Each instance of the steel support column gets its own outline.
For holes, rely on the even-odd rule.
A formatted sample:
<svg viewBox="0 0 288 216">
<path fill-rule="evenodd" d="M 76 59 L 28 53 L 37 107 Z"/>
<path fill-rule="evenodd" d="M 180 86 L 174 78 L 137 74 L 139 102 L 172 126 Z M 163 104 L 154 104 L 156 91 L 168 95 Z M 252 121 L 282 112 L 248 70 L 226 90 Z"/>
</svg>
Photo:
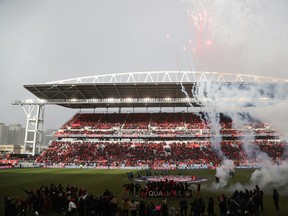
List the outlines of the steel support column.
<svg viewBox="0 0 288 216">
<path fill-rule="evenodd" d="M 24 153 L 28 154 L 32 154 L 34 156 L 35 154 L 39 154 L 41 149 L 41 144 L 43 131 L 44 119 L 44 105 L 42 104 L 39 104 L 35 105 L 29 105 L 26 108 L 23 104 L 22 107 L 26 115 L 27 120 L 26 121 L 26 125 L 24 143 Z"/>
</svg>

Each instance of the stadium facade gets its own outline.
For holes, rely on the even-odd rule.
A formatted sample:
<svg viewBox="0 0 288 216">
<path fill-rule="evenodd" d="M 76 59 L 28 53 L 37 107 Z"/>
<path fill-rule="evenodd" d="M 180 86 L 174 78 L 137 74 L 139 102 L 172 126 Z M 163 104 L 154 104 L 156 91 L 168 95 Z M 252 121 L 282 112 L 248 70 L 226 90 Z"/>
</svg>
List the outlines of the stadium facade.
<svg viewBox="0 0 288 216">
<path fill-rule="evenodd" d="M 171 108 L 174 114 L 178 108 L 183 108 L 188 113 L 195 112 L 201 121 L 203 117 L 202 108 L 209 107 L 213 109 L 220 104 L 239 107 L 256 106 L 260 104 L 267 104 L 287 99 L 279 94 L 278 88 L 284 91 L 288 89 L 288 80 L 259 76 L 212 72 L 174 71 L 156 71 L 154 72 L 146 72 L 124 73 L 83 77 L 44 83 L 23 85 L 26 89 L 36 96 L 36 100 L 21 100 L 13 101 L 12 105 L 21 105 L 25 112 L 27 119 L 24 148 L 26 152 L 28 146 L 32 146 L 32 152 L 25 153 L 40 154 L 41 133 L 44 122 L 44 109 L 46 105 L 57 105 L 74 109 L 90 109 L 96 116 L 89 116 L 99 121 L 104 116 L 97 118 L 97 108 L 105 108 L 108 114 L 110 108 L 117 108 L 120 115 L 123 108 L 129 108 L 133 114 L 135 108 L 144 108 L 146 114 L 156 108 Z M 82 114 L 77 114 L 62 127 L 56 135 L 60 141 L 64 139 L 94 140 L 112 140 L 135 139 L 163 141 L 173 141 L 177 140 L 196 141 L 210 140 L 217 136 L 221 136 L 228 140 L 239 139 L 229 135 L 220 134 L 216 135 L 211 132 L 211 128 L 200 128 L 200 135 L 190 131 L 187 127 L 192 117 L 184 116 L 183 121 L 188 124 L 173 128 L 173 133 L 167 128 L 160 127 L 158 123 L 171 116 L 170 114 L 159 117 L 145 115 L 129 120 L 138 122 L 140 118 L 149 118 L 156 121 L 159 127 L 147 127 L 148 132 L 135 134 L 136 133 L 124 131 L 125 125 L 119 125 L 113 129 L 109 128 L 104 130 L 100 128 L 84 126 L 77 131 L 77 125 L 73 130 L 73 123 L 78 118 L 83 118 Z M 274 130 L 264 125 L 256 130 L 263 131 L 263 128 L 270 133 L 256 133 L 258 137 L 273 139 L 279 139 Z M 131 117 L 125 116 L 122 120 L 122 124 Z M 70 132 L 65 134 L 67 127 Z M 83 129 L 89 132 L 83 133 Z M 177 130 L 186 132 L 177 132 Z M 113 117 L 112 113 L 109 118 Z"/>
</svg>

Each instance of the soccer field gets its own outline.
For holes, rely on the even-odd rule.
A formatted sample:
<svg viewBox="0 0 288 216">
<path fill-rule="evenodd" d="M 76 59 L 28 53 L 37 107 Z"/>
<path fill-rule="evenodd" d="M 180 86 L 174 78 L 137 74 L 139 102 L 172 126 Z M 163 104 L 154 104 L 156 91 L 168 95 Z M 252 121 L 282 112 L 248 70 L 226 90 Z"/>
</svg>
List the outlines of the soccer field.
<svg viewBox="0 0 288 216">
<path fill-rule="evenodd" d="M 97 195 L 102 195 L 106 188 L 112 191 L 117 197 L 118 201 L 121 201 L 123 197 L 123 185 L 130 182 L 126 174 L 132 170 L 107 170 L 85 169 L 52 169 L 30 168 L 26 168 L 24 169 L 14 169 L 0 170 L 0 193 L 1 203 L 0 207 L 1 211 L 0 214 L 4 216 L 4 205 L 3 201 L 6 196 L 13 197 L 21 197 L 25 199 L 27 195 L 22 189 L 30 190 L 38 188 L 42 185 L 48 186 L 52 183 L 57 184 L 61 183 L 64 187 L 68 184 L 78 186 L 76 187 L 86 189 L 90 194 Z M 237 169 L 234 177 L 230 179 L 227 187 L 220 189 L 212 189 L 211 184 L 215 182 L 215 170 L 181 170 L 169 171 L 169 175 L 185 175 L 203 177 L 208 179 L 206 183 L 201 183 L 201 188 L 200 195 L 205 201 L 207 207 L 208 197 L 213 196 L 215 201 L 215 211 L 218 216 L 219 212 L 217 197 L 223 193 L 229 197 L 234 191 L 232 190 L 228 190 L 228 188 L 239 183 L 242 185 L 248 184 L 250 179 L 251 173 L 255 170 L 247 169 Z M 264 212 L 260 212 L 260 215 L 268 216 L 281 215 L 288 215 L 288 196 L 284 194 L 281 188 L 277 188 L 280 194 L 280 210 L 278 213 L 274 208 L 271 188 L 263 188 L 264 192 Z M 179 208 L 179 200 L 176 198 L 168 198 L 167 202 L 169 208 L 173 206 L 177 209 Z M 161 198 L 145 198 L 145 202 L 152 200 L 156 204 L 162 200 Z M 189 203 L 193 201 L 196 196 L 196 189 L 193 189 L 192 194 L 192 198 L 187 199 Z M 57 215 L 52 212 L 44 215 Z M 141 171 L 144 176 L 146 171 Z M 142 183 L 141 187 L 144 187 L 144 183 Z M 134 170 L 135 176 L 137 171 Z"/>
</svg>

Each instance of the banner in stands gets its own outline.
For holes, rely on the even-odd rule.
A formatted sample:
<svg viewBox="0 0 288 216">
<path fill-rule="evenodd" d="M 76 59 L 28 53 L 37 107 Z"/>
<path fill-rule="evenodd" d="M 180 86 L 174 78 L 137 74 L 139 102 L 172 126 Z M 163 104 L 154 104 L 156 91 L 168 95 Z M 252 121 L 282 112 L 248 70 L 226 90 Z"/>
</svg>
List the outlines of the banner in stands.
<svg viewBox="0 0 288 216">
<path fill-rule="evenodd" d="M 2 159 L 1 161 L 0 159 L 0 164 L 7 165 L 14 165 L 18 164 L 18 160 L 12 160 L 6 159 Z"/>
<path fill-rule="evenodd" d="M 10 165 L 6 165 L 4 166 L 0 166 L 0 169 L 10 169 L 14 167 Z"/>
<path fill-rule="evenodd" d="M 245 168 L 243 169 L 252 168 L 261 168 L 265 165 L 261 164 L 252 164 L 248 165 L 244 165 L 236 166 L 236 168 Z"/>
<path fill-rule="evenodd" d="M 20 163 L 14 166 L 14 168 L 36 168 L 43 167 L 39 165 L 41 164 L 28 163 L 25 162 L 21 163 Z"/>
<path fill-rule="evenodd" d="M 192 190 L 186 190 L 183 192 L 181 191 L 167 192 L 166 193 L 158 190 L 151 190 L 147 192 L 147 197 L 181 197 L 183 196 L 188 197 L 192 197 Z"/>
<path fill-rule="evenodd" d="M 108 166 L 110 167 L 106 166 L 95 166 L 92 168 L 97 169 L 127 169 L 131 170 L 129 169 L 137 170 L 141 170 L 148 169 L 148 167 L 144 167 L 134 166 L 136 167 L 128 166 L 123 167 L 119 166 Z"/>
<path fill-rule="evenodd" d="M 183 164 L 181 165 L 180 165 L 176 168 L 179 169 L 188 169 L 186 170 L 190 169 L 188 170 L 201 169 L 208 169 L 209 167 L 208 165 L 204 164 L 195 164 L 189 165 Z"/>
<path fill-rule="evenodd" d="M 176 166 L 170 165 L 172 166 L 160 166 L 162 167 L 156 166 L 151 166 L 151 169 L 154 170 L 176 170 L 177 169 Z"/>
<path fill-rule="evenodd" d="M 40 166 L 43 168 L 66 168 L 64 167 L 66 166 L 62 165 L 58 164 L 60 165 L 48 165 Z"/>
</svg>

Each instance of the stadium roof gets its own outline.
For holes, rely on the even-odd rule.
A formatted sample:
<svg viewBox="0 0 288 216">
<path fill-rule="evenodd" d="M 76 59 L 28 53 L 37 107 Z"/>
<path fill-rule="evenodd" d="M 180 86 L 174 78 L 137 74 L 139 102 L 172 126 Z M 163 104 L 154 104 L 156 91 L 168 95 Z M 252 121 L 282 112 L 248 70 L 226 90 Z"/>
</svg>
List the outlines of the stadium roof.
<svg viewBox="0 0 288 216">
<path fill-rule="evenodd" d="M 224 73 L 214 72 L 185 71 L 150 71 L 148 72 L 139 72 L 121 73 L 91 76 L 75 78 L 49 82 L 46 84 L 62 84 L 95 83 L 99 84 L 102 83 L 108 84 L 117 83 L 180 83 L 205 82 L 209 81 L 216 82 L 288 82 L 288 80 L 276 78 L 261 76 L 241 74 Z"/>
<path fill-rule="evenodd" d="M 67 107 L 74 108 L 113 107 L 143 107 L 147 106 L 151 107 L 170 106 L 186 106 L 189 102 L 196 106 L 193 100 L 193 96 L 191 91 L 196 83 L 205 82 L 230 83 L 251 83 L 255 84 L 272 83 L 279 83 L 288 82 L 287 80 L 268 77 L 239 74 L 222 73 L 212 72 L 174 71 L 157 71 L 153 72 L 143 72 L 125 73 L 102 75 L 90 76 L 44 83 L 24 85 L 24 87 L 32 93 L 39 99 L 46 102 L 44 104 L 56 104 Z M 185 94 L 183 90 L 185 88 Z"/>
</svg>

